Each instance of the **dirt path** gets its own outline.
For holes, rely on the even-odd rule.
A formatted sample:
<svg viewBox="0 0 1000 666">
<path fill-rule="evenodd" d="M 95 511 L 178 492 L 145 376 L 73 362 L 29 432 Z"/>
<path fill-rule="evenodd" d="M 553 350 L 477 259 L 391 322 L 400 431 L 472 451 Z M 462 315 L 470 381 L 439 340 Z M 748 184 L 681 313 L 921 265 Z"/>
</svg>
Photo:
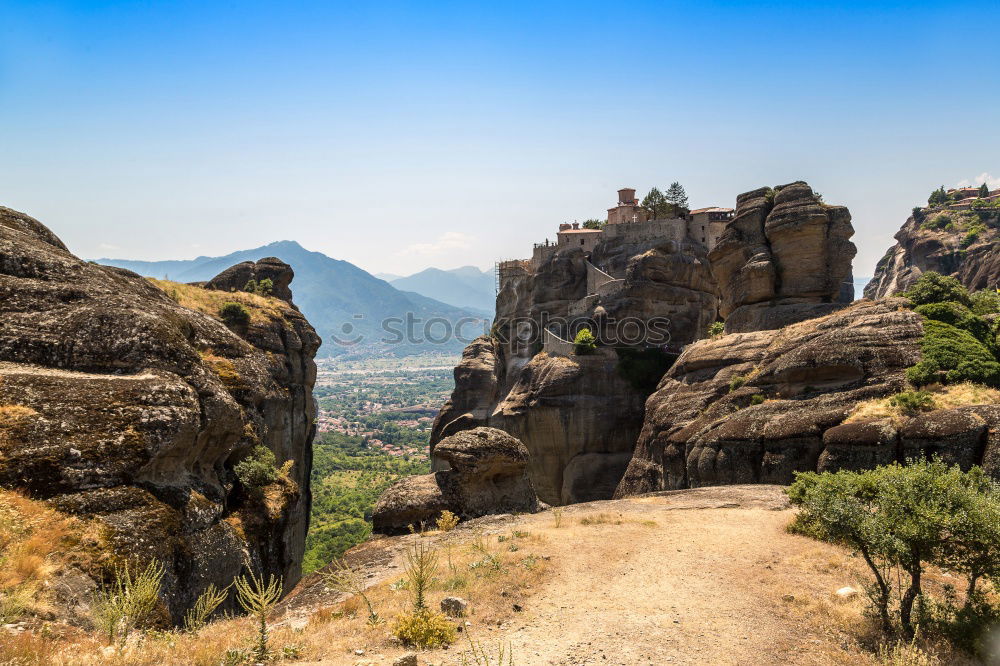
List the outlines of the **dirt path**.
<svg viewBox="0 0 1000 666">
<path fill-rule="evenodd" d="M 487 645 L 510 643 L 519 666 L 606 664 L 610 666 L 676 664 L 829 664 L 864 663 L 837 630 L 824 626 L 824 613 L 836 612 L 833 590 L 854 583 L 854 568 L 844 552 L 784 532 L 791 515 L 779 488 L 746 486 L 681 492 L 629 500 L 590 503 L 565 508 L 558 529 L 551 512 L 509 519 L 503 529 L 523 529 L 543 536 L 541 551 L 552 560 L 550 574 L 511 621 L 499 627 L 472 626 L 473 635 Z M 460 664 L 455 648 L 421 655 L 421 664 Z"/>
</svg>

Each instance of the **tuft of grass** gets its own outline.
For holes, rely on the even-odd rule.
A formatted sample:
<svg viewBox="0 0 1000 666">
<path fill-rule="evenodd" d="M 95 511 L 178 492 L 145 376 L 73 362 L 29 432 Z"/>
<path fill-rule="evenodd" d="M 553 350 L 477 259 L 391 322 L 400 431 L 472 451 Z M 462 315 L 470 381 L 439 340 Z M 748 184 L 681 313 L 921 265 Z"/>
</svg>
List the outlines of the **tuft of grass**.
<svg viewBox="0 0 1000 666">
<path fill-rule="evenodd" d="M 554 526 L 556 528 L 560 528 L 562 523 L 562 519 L 565 511 L 561 507 L 557 507 L 552 510 L 552 514 Z"/>
<path fill-rule="evenodd" d="M 236 368 L 232 360 L 216 355 L 213 350 L 209 349 L 198 352 L 204 364 L 216 374 L 227 388 L 234 389 L 245 388 L 246 384 Z"/>
<path fill-rule="evenodd" d="M 581 525 L 602 525 L 606 524 L 617 525 L 621 525 L 625 522 L 619 514 L 618 518 L 607 513 L 599 513 L 595 515 L 582 517 L 580 521 Z"/>
</svg>

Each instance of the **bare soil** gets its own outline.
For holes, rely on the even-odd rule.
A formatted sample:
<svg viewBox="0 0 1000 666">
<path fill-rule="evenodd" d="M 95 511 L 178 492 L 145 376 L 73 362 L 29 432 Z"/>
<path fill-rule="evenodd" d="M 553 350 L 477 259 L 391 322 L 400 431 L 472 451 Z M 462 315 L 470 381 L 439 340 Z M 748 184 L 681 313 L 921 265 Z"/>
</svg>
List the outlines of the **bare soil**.
<svg viewBox="0 0 1000 666">
<path fill-rule="evenodd" d="M 730 486 L 661 493 L 638 498 L 573 505 L 562 509 L 558 528 L 555 512 L 481 519 L 449 533 L 424 538 L 469 539 L 471 530 L 496 534 L 521 529 L 539 537 L 535 550 L 547 558 L 547 576 L 505 621 L 488 626 L 477 621 L 474 610 L 466 632 L 489 648 L 509 644 L 518 666 L 606 664 L 869 664 L 872 660 L 859 646 L 861 599 L 839 600 L 834 591 L 848 585 L 857 587 L 862 564 L 846 551 L 785 532 L 793 515 L 780 486 Z M 372 541 L 351 552 L 353 562 L 367 561 L 373 585 L 400 574 L 405 537 Z M 306 581 L 286 603 L 286 616 L 291 622 L 334 600 L 315 579 Z M 390 664 L 404 649 L 389 652 L 375 649 L 329 657 L 315 664 Z M 421 653 L 420 664 L 458 664 L 469 640 L 462 636 L 452 648 Z"/>
</svg>

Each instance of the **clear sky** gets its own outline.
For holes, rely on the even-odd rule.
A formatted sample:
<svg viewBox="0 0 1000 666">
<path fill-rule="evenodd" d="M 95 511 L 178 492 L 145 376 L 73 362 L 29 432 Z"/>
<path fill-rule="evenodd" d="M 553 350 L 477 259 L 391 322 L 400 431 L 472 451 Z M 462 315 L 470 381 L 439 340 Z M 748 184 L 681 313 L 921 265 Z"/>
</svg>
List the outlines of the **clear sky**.
<svg viewBox="0 0 1000 666">
<path fill-rule="evenodd" d="M 79 256 L 157 259 L 218 255 L 286 238 L 375 272 L 410 273 L 426 267 L 491 266 L 495 259 L 527 257 L 532 243 L 554 235 L 559 222 L 603 216 L 619 187 L 685 184 L 692 206 L 733 205 L 738 192 L 804 178 L 831 203 L 849 205 L 857 232 L 855 275 L 868 275 L 909 213 L 935 186 L 1000 177 L 999 3 L 855 2 L 444 3 L 228 2 L 0 2 L 0 202 L 45 221 Z"/>
</svg>

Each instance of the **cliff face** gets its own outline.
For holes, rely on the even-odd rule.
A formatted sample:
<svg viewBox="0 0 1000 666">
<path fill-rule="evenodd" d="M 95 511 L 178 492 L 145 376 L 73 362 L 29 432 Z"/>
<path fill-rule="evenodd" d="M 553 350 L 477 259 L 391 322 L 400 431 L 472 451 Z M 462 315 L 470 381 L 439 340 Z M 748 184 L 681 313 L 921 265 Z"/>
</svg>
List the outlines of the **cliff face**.
<svg viewBox="0 0 1000 666">
<path fill-rule="evenodd" d="M 735 216 L 710 254 L 711 266 L 722 298 L 720 312 L 726 321 L 726 332 L 745 332 L 780 328 L 790 323 L 830 313 L 853 300 L 851 263 L 857 249 L 849 240 L 854 232 L 847 207 L 825 205 L 805 182 L 799 182 L 775 188 L 761 188 L 738 196 Z"/>
<path fill-rule="evenodd" d="M 829 440 L 829 432 L 843 422 L 858 402 L 893 394 L 906 388 L 904 370 L 920 360 L 921 317 L 902 306 L 903 301 L 888 300 L 879 302 L 862 301 L 831 315 L 791 325 L 782 330 L 731 334 L 695 343 L 687 348 L 646 403 L 647 415 L 633 459 L 617 492 L 618 497 L 667 489 L 738 483 L 791 483 L 795 471 L 866 467 L 868 451 L 861 440 L 846 448 Z M 889 460 L 898 459 L 894 436 L 883 442 Z"/>
<path fill-rule="evenodd" d="M 555 251 L 533 271 L 504 281 L 497 299 L 496 336 L 479 338 L 468 346 L 455 373 L 456 389 L 436 419 L 431 440 L 432 449 L 442 438 L 468 428 L 487 425 L 501 429 L 520 439 L 529 451 L 528 472 L 539 498 L 552 505 L 610 498 L 629 460 L 642 422 L 644 400 L 653 387 L 629 377 L 628 360 L 612 349 L 634 332 L 622 328 L 621 321 L 662 318 L 670 332 L 661 343 L 678 347 L 696 339 L 716 317 L 716 296 L 704 249 L 680 249 L 677 243 L 617 237 L 599 243 L 588 259 L 581 249 L 569 247 Z M 585 320 L 606 346 L 595 355 L 583 356 L 542 350 L 541 328 L 550 327 L 569 339 L 574 333 L 567 320 Z M 614 281 L 597 290 L 593 275 L 602 273 L 601 278 Z M 650 362 L 662 364 L 652 384 L 668 363 L 666 357 Z"/>
<path fill-rule="evenodd" d="M 111 564 L 159 559 L 166 568 L 164 589 L 169 609 L 175 620 L 211 582 L 223 588 L 245 569 L 283 576 L 286 591 L 299 579 L 309 508 L 309 478 L 315 408 L 311 390 L 316 376 L 313 358 L 320 342 L 312 327 L 288 301 L 245 294 L 232 294 L 165 282 L 162 289 L 132 272 L 79 261 L 46 227 L 26 215 L 0 207 L 0 413 L 0 486 L 21 490 L 64 511 L 93 521 L 94 577 Z M 247 492 L 237 480 L 232 468 L 258 444 L 273 450 L 279 463 L 292 460 L 290 471 L 258 493 Z M 214 316 L 223 302 L 234 300 L 244 303 L 250 321 L 229 328 Z M 292 269 L 273 260 L 269 266 L 286 292 Z"/>
<path fill-rule="evenodd" d="M 877 264 L 874 277 L 865 289 L 864 295 L 868 298 L 885 298 L 906 290 L 925 272 L 930 271 L 955 277 L 970 290 L 993 288 L 1000 285 L 1000 212 L 989 208 L 979 212 L 941 209 L 924 209 L 909 218 L 895 236 L 896 242 Z"/>
</svg>

